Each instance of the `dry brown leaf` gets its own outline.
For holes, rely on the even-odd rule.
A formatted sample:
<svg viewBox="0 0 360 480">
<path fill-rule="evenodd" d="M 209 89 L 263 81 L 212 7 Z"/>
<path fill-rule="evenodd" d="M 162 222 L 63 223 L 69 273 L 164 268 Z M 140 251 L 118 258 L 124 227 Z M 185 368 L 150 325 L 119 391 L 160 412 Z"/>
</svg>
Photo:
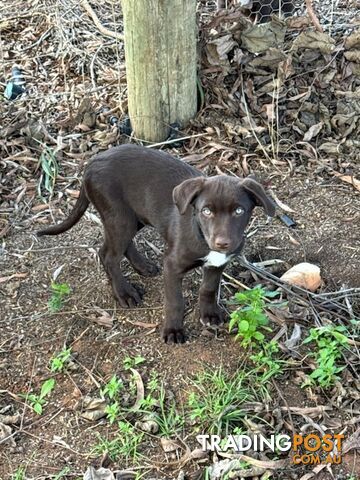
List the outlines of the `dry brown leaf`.
<svg viewBox="0 0 360 480">
<path fill-rule="evenodd" d="M 31 210 L 34 212 L 38 212 L 43 211 L 49 209 L 50 205 L 48 204 L 39 204 L 34 206 L 33 206 Z"/>
<path fill-rule="evenodd" d="M 262 109 L 266 114 L 267 119 L 269 122 L 273 122 L 276 118 L 275 111 L 275 107 L 274 103 L 270 103 L 268 104 L 264 104 L 262 108 Z"/>
<path fill-rule="evenodd" d="M 357 30 L 348 36 L 345 40 L 345 49 L 350 49 L 360 47 L 360 30 Z"/>
<path fill-rule="evenodd" d="M 3 443 L 7 444 L 11 447 L 16 447 L 15 439 L 11 436 L 12 432 L 12 431 L 11 427 L 0 422 L 0 439 L 1 443 Z"/>
<path fill-rule="evenodd" d="M 296 415 L 302 415 L 308 416 L 312 418 L 314 418 L 318 417 L 322 415 L 327 411 L 331 411 L 333 409 L 329 406 L 317 405 L 319 406 L 313 407 L 282 407 L 280 408 L 284 411 L 288 411 L 289 410 Z"/>
<path fill-rule="evenodd" d="M 222 478 L 222 475 L 233 470 L 237 471 L 241 470 L 242 477 L 246 471 L 243 468 L 243 462 L 247 462 L 248 464 L 256 467 L 263 470 L 263 472 L 268 469 L 273 470 L 284 468 L 289 464 L 289 459 L 279 460 L 268 460 L 266 461 L 255 459 L 246 455 L 240 454 L 234 454 L 236 455 L 228 454 L 222 454 L 221 452 L 221 456 L 230 458 L 233 460 L 224 460 L 216 463 L 209 467 L 210 478 Z"/>
<path fill-rule="evenodd" d="M 207 58 L 210 65 L 220 65 L 230 67 L 229 60 L 227 54 L 238 44 L 233 40 L 231 33 L 208 42 L 206 48 Z"/>
<path fill-rule="evenodd" d="M 157 434 L 159 430 L 159 426 L 157 422 L 150 418 L 143 421 L 136 421 L 135 423 L 135 427 L 138 428 L 143 431 L 150 434 L 155 435 Z"/>
<path fill-rule="evenodd" d="M 293 237 L 293 236 L 288 233 L 287 232 L 288 236 L 290 243 L 291 243 L 296 246 L 299 246 L 300 244 L 300 242 Z"/>
<path fill-rule="evenodd" d="M 161 445 L 165 453 L 168 453 L 173 452 L 179 449 L 180 449 L 180 447 L 178 443 L 173 440 L 165 438 L 162 437 L 160 440 Z"/>
<path fill-rule="evenodd" d="M 89 466 L 85 473 L 84 472 L 83 480 L 115 480 L 115 477 L 111 470 L 103 467 L 96 469 L 92 466 Z"/>
<path fill-rule="evenodd" d="M 318 149 L 320 151 L 322 151 L 328 154 L 332 154 L 337 156 L 341 153 L 339 144 L 334 142 L 325 142 L 321 144 Z"/>
<path fill-rule="evenodd" d="M 6 415 L 0 414 L 0 423 L 2 423 L 6 425 L 19 424 L 21 419 L 21 415 L 18 413 L 17 413 L 13 415 Z"/>
<path fill-rule="evenodd" d="M 350 175 L 344 175 L 338 172 L 332 171 L 333 175 L 337 177 L 342 181 L 346 183 L 351 184 L 356 190 L 360 191 L 360 180 L 359 180 L 354 177 Z"/>
<path fill-rule="evenodd" d="M 295 213 L 295 211 L 279 199 L 273 191 L 274 190 L 269 190 L 270 193 L 275 202 L 282 210 L 287 212 L 288 213 Z"/>
<path fill-rule="evenodd" d="M 298 17 L 294 17 L 288 18 L 286 23 L 289 29 L 299 30 L 309 26 L 311 23 L 309 17 L 305 16 L 302 16 Z"/>
<path fill-rule="evenodd" d="M 273 17 L 271 22 L 258 25 L 250 25 L 241 33 L 241 46 L 252 53 L 261 53 L 266 51 L 272 47 L 276 47 L 279 45 L 283 44 L 286 30 L 286 24 L 276 17 Z"/>
<path fill-rule="evenodd" d="M 306 49 L 318 50 L 324 54 L 330 54 L 333 50 L 335 46 L 335 41 L 328 34 L 316 31 L 308 31 L 306 32 L 302 32 L 294 41 L 291 50 Z"/>
<path fill-rule="evenodd" d="M 141 376 L 138 371 L 132 368 L 130 370 L 133 374 L 137 390 L 137 394 L 135 403 L 134 404 L 131 408 L 132 411 L 136 411 L 139 410 L 144 399 L 145 391 L 143 382 Z"/>
<path fill-rule="evenodd" d="M 312 472 L 306 474 L 302 476 L 299 480 L 308 480 L 317 478 L 317 474 L 326 467 L 326 464 L 322 464 L 315 467 Z"/>
<path fill-rule="evenodd" d="M 307 142 L 309 141 L 318 135 L 322 129 L 324 124 L 323 122 L 320 122 L 316 124 L 311 126 L 304 136 L 303 141 Z"/>
<path fill-rule="evenodd" d="M 106 416 L 105 409 L 107 405 L 105 400 L 98 398 L 84 397 L 82 403 L 82 409 L 84 410 L 80 415 L 87 420 L 91 421 L 95 421 Z"/>
<path fill-rule="evenodd" d="M 100 316 L 98 317 L 89 317 L 89 320 L 97 324 L 106 328 L 112 328 L 113 324 L 113 317 L 106 312 L 107 311 L 102 311 Z"/>
<path fill-rule="evenodd" d="M 360 50 L 350 50 L 352 51 L 348 51 L 344 52 L 344 55 L 347 60 L 352 62 L 359 63 L 360 63 Z"/>
<path fill-rule="evenodd" d="M 274 48 L 269 48 L 263 56 L 259 56 L 257 57 L 249 63 L 253 67 L 264 67 L 276 70 L 281 62 L 285 61 L 287 57 L 280 49 Z"/>
</svg>

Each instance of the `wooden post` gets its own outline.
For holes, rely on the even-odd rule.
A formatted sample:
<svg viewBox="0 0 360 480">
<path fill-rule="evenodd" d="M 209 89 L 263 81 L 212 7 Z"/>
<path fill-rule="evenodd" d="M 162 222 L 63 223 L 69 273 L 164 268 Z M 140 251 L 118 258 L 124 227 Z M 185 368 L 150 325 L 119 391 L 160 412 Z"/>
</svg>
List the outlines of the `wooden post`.
<svg viewBox="0 0 360 480">
<path fill-rule="evenodd" d="M 136 137 L 150 142 L 161 142 L 169 136 L 169 124 L 176 122 L 183 126 L 195 115 L 197 108 L 197 65 L 196 50 L 197 46 L 196 19 L 196 0 L 122 0 L 122 6 L 124 21 L 125 53 L 128 93 L 128 107 L 131 124 Z"/>
</svg>

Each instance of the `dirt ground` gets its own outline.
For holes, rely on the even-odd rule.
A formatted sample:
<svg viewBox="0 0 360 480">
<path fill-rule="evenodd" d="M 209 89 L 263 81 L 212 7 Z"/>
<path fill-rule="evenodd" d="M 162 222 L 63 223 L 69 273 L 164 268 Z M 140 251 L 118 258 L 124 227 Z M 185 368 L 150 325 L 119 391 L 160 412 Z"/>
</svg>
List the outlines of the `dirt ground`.
<svg viewBox="0 0 360 480">
<path fill-rule="evenodd" d="M 208 365 L 213 369 L 221 364 L 231 372 L 239 368 L 246 354 L 225 330 L 216 338 L 205 334 L 198 320 L 197 301 L 200 272 L 191 273 L 186 280 L 187 315 L 186 320 L 188 340 L 185 345 L 165 346 L 159 338 L 159 329 L 163 316 L 163 298 L 162 275 L 152 279 L 144 279 L 132 271 L 124 260 L 124 267 L 133 280 L 144 287 L 146 293 L 141 307 L 127 311 L 119 309 L 113 299 L 109 284 L 96 254 L 102 237 L 101 227 L 88 219 L 84 219 L 70 232 L 55 238 L 38 239 L 33 235 L 40 223 L 36 221 L 15 222 L 3 246 L 2 276 L 12 278 L 1 286 L 1 371 L 2 406 L 14 404 L 13 396 L 27 391 L 30 383 L 36 390 L 49 375 L 48 364 L 54 353 L 60 351 L 64 344 L 71 345 L 76 355 L 76 369 L 69 374 L 57 376 L 57 386 L 50 406 L 43 417 L 38 418 L 21 402 L 17 405 L 24 422 L 24 433 L 16 437 L 16 446 L 12 454 L 5 450 L 0 475 L 5 480 L 26 459 L 27 473 L 47 477 L 65 466 L 72 466 L 79 472 L 95 460 L 88 456 L 96 439 L 93 425 L 76 417 L 81 398 L 97 391 L 97 385 L 121 369 L 122 361 L 129 356 L 142 355 L 146 360 L 146 372 L 156 368 L 169 388 L 181 399 L 187 390 L 186 378 Z M 249 233 L 255 232 L 248 240 L 245 252 L 249 260 L 258 261 L 276 258 L 287 262 L 282 268 L 305 260 L 320 265 L 324 281 L 324 290 L 335 290 L 342 286 L 351 287 L 359 286 L 360 256 L 360 223 L 356 221 L 360 214 L 360 198 L 350 188 L 335 181 L 331 183 L 310 181 L 306 178 L 292 178 L 285 183 L 277 182 L 273 187 L 275 194 L 296 211 L 292 216 L 298 227 L 289 230 L 277 217 L 268 225 L 261 211 L 257 211 Z M 66 281 L 73 291 L 63 310 L 57 314 L 50 314 L 47 305 L 52 274 L 63 265 L 58 281 Z M 292 374 L 280 380 L 287 404 L 299 407 L 309 405 L 309 399 L 296 385 Z M 161 257 L 147 245 L 146 240 L 162 249 L 162 243 L 154 231 L 149 229 L 138 236 L 138 247 L 161 266 Z M 93 322 L 105 310 L 113 320 L 112 328 L 106 329 Z M 235 278 L 241 278 L 242 271 L 236 260 L 226 270 Z M 353 472 L 355 456 L 349 455 L 342 471 Z M 71 207 L 60 200 L 52 204 L 55 212 L 60 208 L 66 213 Z M 113 429 L 104 423 L 96 426 L 96 432 L 106 434 Z M 160 457 L 159 445 L 154 445 L 151 452 Z M 229 291 L 222 289 L 222 299 L 229 299 Z M 166 474 L 166 466 L 157 473 Z"/>
</svg>

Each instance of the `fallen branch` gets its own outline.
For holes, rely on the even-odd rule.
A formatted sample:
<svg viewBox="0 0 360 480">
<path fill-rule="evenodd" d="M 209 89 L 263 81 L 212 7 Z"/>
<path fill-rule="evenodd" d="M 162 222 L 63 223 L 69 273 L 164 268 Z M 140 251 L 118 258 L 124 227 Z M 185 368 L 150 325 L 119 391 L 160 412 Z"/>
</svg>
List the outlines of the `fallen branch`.
<svg viewBox="0 0 360 480">
<path fill-rule="evenodd" d="M 87 0 L 80 0 L 81 4 L 93 21 L 98 30 L 104 35 L 115 39 L 120 41 L 124 41 L 124 37 L 123 35 L 108 29 L 102 25 L 96 14 L 91 7 Z"/>
<path fill-rule="evenodd" d="M 313 0 L 305 0 L 307 12 L 316 30 L 322 33 L 323 33 L 323 29 L 314 11 L 313 6 Z"/>
</svg>

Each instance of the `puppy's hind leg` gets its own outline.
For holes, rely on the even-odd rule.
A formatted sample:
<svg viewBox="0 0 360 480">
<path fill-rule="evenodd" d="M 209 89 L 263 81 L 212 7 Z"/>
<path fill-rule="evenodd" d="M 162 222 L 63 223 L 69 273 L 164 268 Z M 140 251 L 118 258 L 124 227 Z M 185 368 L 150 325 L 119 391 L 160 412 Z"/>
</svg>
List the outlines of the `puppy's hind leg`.
<svg viewBox="0 0 360 480">
<path fill-rule="evenodd" d="M 113 292 L 116 299 L 122 308 L 134 307 L 142 301 L 139 293 L 124 277 L 120 269 L 120 262 L 132 241 L 133 236 L 135 235 L 137 222 L 134 214 L 130 209 L 125 211 L 123 207 L 119 213 L 109 212 L 102 216 L 105 232 L 105 241 L 99 252 L 99 256 L 112 285 Z"/>
<path fill-rule="evenodd" d="M 132 241 L 125 252 L 125 255 L 135 270 L 141 275 L 146 277 L 150 277 L 155 276 L 159 273 L 159 269 L 157 265 L 148 259 L 144 256 L 137 250 L 133 241 Z"/>
</svg>

